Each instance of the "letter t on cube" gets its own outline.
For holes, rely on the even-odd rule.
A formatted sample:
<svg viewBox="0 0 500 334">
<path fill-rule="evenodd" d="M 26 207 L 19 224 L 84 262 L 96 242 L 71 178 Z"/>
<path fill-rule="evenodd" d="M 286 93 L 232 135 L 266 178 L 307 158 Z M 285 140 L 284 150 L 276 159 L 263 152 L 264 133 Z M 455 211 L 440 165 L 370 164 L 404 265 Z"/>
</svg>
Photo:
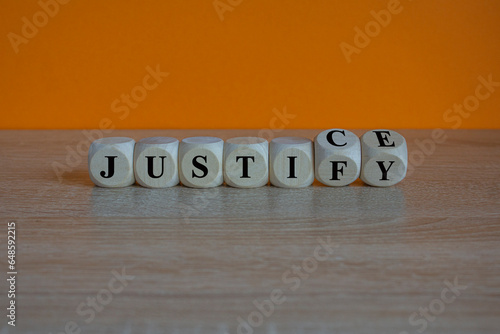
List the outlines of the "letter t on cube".
<svg viewBox="0 0 500 334">
<path fill-rule="evenodd" d="M 224 179 L 227 185 L 240 188 L 251 188 L 263 186 L 268 183 L 269 168 L 268 163 L 268 143 L 266 139 L 255 137 L 239 137 L 229 139 L 225 142 L 224 151 Z"/>
</svg>

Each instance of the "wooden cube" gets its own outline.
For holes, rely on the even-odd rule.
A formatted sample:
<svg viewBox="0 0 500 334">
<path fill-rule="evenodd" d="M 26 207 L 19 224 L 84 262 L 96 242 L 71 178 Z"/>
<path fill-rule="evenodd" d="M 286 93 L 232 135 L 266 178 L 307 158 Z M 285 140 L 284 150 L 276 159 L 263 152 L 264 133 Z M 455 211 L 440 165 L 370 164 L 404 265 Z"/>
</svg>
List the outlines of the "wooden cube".
<svg viewBox="0 0 500 334">
<path fill-rule="evenodd" d="M 150 188 L 162 188 L 174 186 L 179 183 L 178 162 L 178 152 L 179 142 L 177 139 L 169 137 L 151 137 L 142 139 L 136 143 L 134 154 L 134 171 L 136 181 L 142 186 Z"/>
<path fill-rule="evenodd" d="M 182 140 L 179 146 L 179 175 L 181 183 L 186 186 L 196 188 L 207 188 L 219 186 L 223 183 L 223 153 L 224 143 L 222 139 L 214 137 L 190 137 Z"/>
<path fill-rule="evenodd" d="M 356 180 L 360 175 L 361 163 L 361 147 L 359 138 L 352 132 L 342 129 L 330 129 L 322 132 L 317 135 L 314 142 L 315 158 L 314 156 L 315 166 L 315 176 L 318 181 L 328 186 L 345 186 L 350 184 Z"/>
<path fill-rule="evenodd" d="M 314 169 L 313 146 L 312 141 L 306 138 L 298 137 L 280 137 L 272 140 L 270 144 L 270 182 L 275 186 L 287 188 L 295 188 L 306 187 L 312 184 L 314 180 Z"/>
<path fill-rule="evenodd" d="M 361 138 L 362 164 L 361 173 L 360 177 L 366 184 L 381 187 L 392 186 L 403 180 L 406 175 L 408 162 L 406 141 L 404 137 L 395 131 L 382 129 L 372 130 L 365 133 Z"/>
<path fill-rule="evenodd" d="M 90 178 L 95 185 L 102 187 L 123 187 L 131 185 L 135 183 L 133 161 L 135 141 L 133 139 L 125 137 L 109 137 L 99 139 L 93 142 L 89 148 L 88 159 L 88 166 Z"/>
<path fill-rule="evenodd" d="M 255 137 L 238 137 L 229 139 L 224 143 L 224 180 L 228 186 L 243 188 L 252 188 L 264 186 L 268 183 L 269 170 L 268 157 L 268 143 L 266 139 Z"/>
</svg>

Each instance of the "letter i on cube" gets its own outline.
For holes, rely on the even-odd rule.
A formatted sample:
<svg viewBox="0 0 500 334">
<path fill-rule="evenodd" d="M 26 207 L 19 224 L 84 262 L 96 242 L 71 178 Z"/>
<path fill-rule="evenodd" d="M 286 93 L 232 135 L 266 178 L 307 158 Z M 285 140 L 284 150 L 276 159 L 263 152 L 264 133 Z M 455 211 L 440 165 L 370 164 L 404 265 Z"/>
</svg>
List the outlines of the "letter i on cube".
<svg viewBox="0 0 500 334">
<path fill-rule="evenodd" d="M 288 188 L 295 188 L 306 187 L 312 184 L 314 180 L 314 170 L 313 147 L 312 141 L 306 138 L 296 137 L 280 137 L 272 140 L 270 144 L 270 181 L 274 186 Z"/>
</svg>

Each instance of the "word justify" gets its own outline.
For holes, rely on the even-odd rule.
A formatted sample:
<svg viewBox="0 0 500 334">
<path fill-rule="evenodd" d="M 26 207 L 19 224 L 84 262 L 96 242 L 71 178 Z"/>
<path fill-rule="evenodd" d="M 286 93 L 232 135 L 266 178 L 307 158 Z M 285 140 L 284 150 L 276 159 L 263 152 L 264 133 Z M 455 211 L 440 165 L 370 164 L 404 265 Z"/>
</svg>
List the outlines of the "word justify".
<svg viewBox="0 0 500 334">
<path fill-rule="evenodd" d="M 283 137 L 275 138 L 269 143 L 265 139 L 257 137 L 239 137 L 226 140 L 214 137 L 195 137 L 185 138 L 181 142 L 171 137 L 154 137 L 141 139 L 136 143 L 133 139 L 125 137 L 102 138 L 93 142 L 89 150 L 88 160 L 89 174 L 94 184 L 103 187 L 124 187 L 137 183 L 142 186 L 152 188 L 161 188 L 174 186 L 180 183 L 185 186 L 197 188 L 206 188 L 220 186 L 225 182 L 229 186 L 243 188 L 251 188 L 263 186 L 270 183 L 275 186 L 287 188 L 309 187 L 315 179 L 327 186 L 347 186 L 359 178 L 368 185 L 384 187 L 393 185 L 405 178 L 407 167 L 407 149 L 405 137 L 394 131 L 382 129 L 368 131 L 359 138 L 352 132 L 342 129 L 331 129 L 320 132 L 313 141 L 300 137 Z"/>
</svg>

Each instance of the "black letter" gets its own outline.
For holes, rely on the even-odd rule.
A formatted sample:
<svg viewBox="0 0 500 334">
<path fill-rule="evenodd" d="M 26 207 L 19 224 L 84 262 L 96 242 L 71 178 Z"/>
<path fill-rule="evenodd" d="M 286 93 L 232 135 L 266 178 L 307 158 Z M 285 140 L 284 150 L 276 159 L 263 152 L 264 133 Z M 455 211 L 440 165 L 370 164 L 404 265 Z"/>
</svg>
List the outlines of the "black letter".
<svg viewBox="0 0 500 334">
<path fill-rule="evenodd" d="M 288 178 L 298 178 L 295 175 L 295 162 L 297 158 L 297 156 L 288 156 L 288 157 L 290 161 L 290 173 Z"/>
<path fill-rule="evenodd" d="M 330 161 L 332 164 L 332 178 L 329 180 L 340 180 L 338 176 L 339 173 L 339 171 L 342 176 L 343 174 L 343 168 L 342 166 L 339 170 L 339 163 L 345 164 L 344 165 L 346 168 L 347 166 L 347 161 Z"/>
<path fill-rule="evenodd" d="M 329 132 L 326 137 L 328 142 L 332 145 L 340 147 L 344 146 L 348 143 L 344 143 L 343 145 L 337 145 L 333 140 L 333 133 L 338 132 L 338 133 L 342 133 L 345 137 L 345 131 L 343 130 L 333 130 Z"/>
<path fill-rule="evenodd" d="M 379 142 L 379 147 L 395 147 L 395 143 L 394 142 L 391 144 L 388 143 L 388 136 L 390 136 L 390 131 L 373 131 L 376 135 Z M 382 133 L 386 134 L 385 138 L 384 136 L 383 138 Z"/>
<path fill-rule="evenodd" d="M 252 156 L 237 156 L 236 159 L 236 163 L 241 157 L 243 160 L 243 175 L 239 178 L 250 178 L 250 176 L 248 176 L 248 159 L 251 159 L 253 163 L 254 161 L 255 163 L 255 158 Z"/>
<path fill-rule="evenodd" d="M 161 171 L 160 175 L 156 176 L 154 174 L 153 167 L 153 163 L 155 156 L 146 156 L 148 163 L 148 175 L 152 178 L 159 178 L 163 175 L 164 171 L 164 158 L 167 156 L 160 156 L 161 160 Z"/>
<path fill-rule="evenodd" d="M 118 157 L 116 156 L 105 156 L 105 158 L 108 158 L 108 175 L 107 177 L 105 171 L 101 171 L 100 173 L 101 177 L 106 178 L 111 178 L 114 174 L 114 159 Z"/>
<path fill-rule="evenodd" d="M 382 177 L 380 180 L 388 181 L 387 175 L 389 170 L 392 166 L 395 161 L 389 161 L 390 163 L 389 167 L 386 169 L 385 170 L 384 161 L 376 161 L 380 168 L 382 172 Z"/>
<path fill-rule="evenodd" d="M 208 173 L 208 168 L 195 160 L 197 160 L 197 158 L 202 158 L 205 162 L 206 164 L 207 160 L 207 156 L 195 156 L 192 161 L 192 162 L 194 166 L 204 172 L 202 176 L 199 176 L 194 173 L 194 169 L 192 172 L 192 178 L 204 178 Z"/>
</svg>

